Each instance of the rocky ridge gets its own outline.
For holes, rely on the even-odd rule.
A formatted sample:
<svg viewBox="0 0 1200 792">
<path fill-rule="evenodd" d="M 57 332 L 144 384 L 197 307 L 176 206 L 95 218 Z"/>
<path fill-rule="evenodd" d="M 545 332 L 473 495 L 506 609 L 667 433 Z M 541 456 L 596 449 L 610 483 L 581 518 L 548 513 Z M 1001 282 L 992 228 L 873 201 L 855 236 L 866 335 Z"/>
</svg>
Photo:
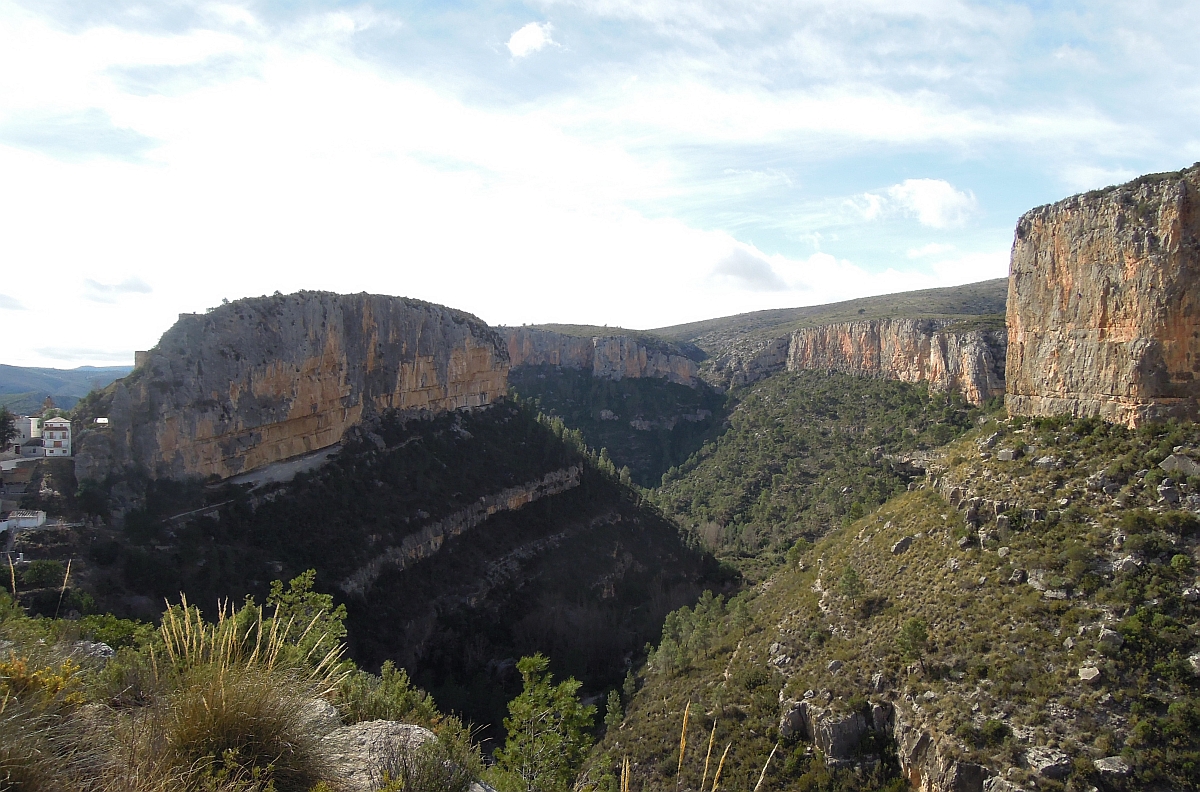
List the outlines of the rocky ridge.
<svg viewBox="0 0 1200 792">
<path fill-rule="evenodd" d="M 1018 223 L 1012 251 L 1007 320 L 1009 347 L 1006 376 L 1008 409 L 1014 414 L 1095 416 L 1132 426 L 1167 417 L 1200 418 L 1200 211 L 1200 163 L 1182 172 L 1146 176 L 1121 186 L 1077 196 L 1027 212 Z"/>
<path fill-rule="evenodd" d="M 399 545 L 388 547 L 378 556 L 358 569 L 340 584 L 341 590 L 348 595 L 364 596 L 385 568 L 400 570 L 437 552 L 445 541 L 481 524 L 494 514 L 503 511 L 514 511 L 531 502 L 558 494 L 579 486 L 582 470 L 579 464 L 550 472 L 540 479 L 520 486 L 506 488 L 499 493 L 483 496 L 475 503 L 404 537 Z"/>
<path fill-rule="evenodd" d="M 77 442 L 76 469 L 79 480 L 100 479 L 131 466 L 157 477 L 229 477 L 334 445 L 364 418 L 386 410 L 437 412 L 488 405 L 506 393 L 509 362 L 503 339 L 478 319 L 462 312 L 406 298 L 362 294 L 346 295 L 303 291 L 293 295 L 241 300 L 202 314 L 183 314 L 132 374 L 109 387 L 98 400 L 85 404 L 78 418 L 108 417 L 108 428 L 83 431 Z"/>
</svg>

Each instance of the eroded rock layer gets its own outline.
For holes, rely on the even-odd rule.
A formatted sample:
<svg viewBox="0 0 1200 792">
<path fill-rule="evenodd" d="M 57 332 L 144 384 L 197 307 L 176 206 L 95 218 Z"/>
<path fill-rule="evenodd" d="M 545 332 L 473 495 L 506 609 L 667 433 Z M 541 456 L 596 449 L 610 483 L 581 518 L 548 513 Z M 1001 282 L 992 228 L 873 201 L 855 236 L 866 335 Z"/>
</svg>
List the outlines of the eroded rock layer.
<svg viewBox="0 0 1200 792">
<path fill-rule="evenodd" d="M 292 295 L 238 301 L 204 314 L 182 315 L 132 375 L 115 383 L 103 397 L 110 429 L 85 434 L 77 452 L 77 477 L 100 478 L 115 469 L 137 465 L 155 476 L 227 477 L 331 446 L 364 417 L 387 409 L 440 411 L 487 405 L 507 392 L 508 354 L 500 336 L 469 314 L 410 299 L 375 295 L 304 292 Z"/>
<path fill-rule="evenodd" d="M 657 348 L 625 335 L 582 337 L 533 328 L 501 328 L 506 336 L 509 356 L 513 367 L 521 366 L 548 365 L 591 371 L 594 376 L 617 380 L 628 378 L 658 378 L 694 387 L 698 382 L 698 364 L 690 358 L 666 348 Z"/>
<path fill-rule="evenodd" d="M 832 370 L 844 373 L 884 377 L 909 382 L 928 382 L 934 390 L 960 392 L 971 402 L 976 404 L 1004 393 L 1003 364 L 1005 357 L 1005 333 L 1000 330 L 966 330 L 948 320 L 883 319 L 828 325 L 798 330 L 791 335 L 787 358 L 787 370 Z"/>
<path fill-rule="evenodd" d="M 1200 168 L 1200 164 L 1181 172 L 1143 177 L 1122 186 L 1074 197 L 1027 212 L 1018 222 L 1012 253 L 1007 318 L 1009 340 L 1006 405 L 1013 414 L 1096 416 L 1133 426 L 1151 420 L 1172 417 L 1198 418 L 1200 391 L 1200 297 Z"/>
</svg>

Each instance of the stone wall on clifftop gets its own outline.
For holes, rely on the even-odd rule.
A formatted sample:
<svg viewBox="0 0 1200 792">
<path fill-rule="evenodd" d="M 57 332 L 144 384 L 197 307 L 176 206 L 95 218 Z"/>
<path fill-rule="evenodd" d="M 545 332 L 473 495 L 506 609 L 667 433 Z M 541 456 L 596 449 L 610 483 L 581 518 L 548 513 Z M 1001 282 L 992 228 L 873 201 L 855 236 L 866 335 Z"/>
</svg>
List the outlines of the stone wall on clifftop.
<svg viewBox="0 0 1200 792">
<path fill-rule="evenodd" d="M 78 479 L 99 478 L 132 465 L 156 477 L 211 476 L 225 478 L 339 443 L 345 431 L 366 416 L 388 409 L 434 412 L 487 405 L 507 392 L 508 354 L 501 337 L 472 315 L 415 300 L 378 295 L 305 292 L 290 295 L 241 300 L 202 314 L 184 314 L 164 335 L 142 366 L 110 387 L 88 410 L 110 418 L 109 429 L 81 435 L 76 456 Z"/>
<path fill-rule="evenodd" d="M 1132 426 L 1166 417 L 1200 418 L 1200 193 L 1200 164 L 1182 172 L 1143 177 L 1125 185 L 1074 197 L 1030 211 L 1019 220 L 1012 250 L 1007 317 L 1009 340 L 1006 379 L 1008 408 L 1013 414 L 1098 416 Z"/>
<path fill-rule="evenodd" d="M 693 387 L 699 383 L 697 362 L 664 344 L 660 346 L 625 335 L 583 337 L 535 328 L 499 328 L 506 338 L 508 352 L 512 366 L 550 365 L 591 371 L 594 376 L 617 380 L 628 378 L 658 378 Z"/>
</svg>

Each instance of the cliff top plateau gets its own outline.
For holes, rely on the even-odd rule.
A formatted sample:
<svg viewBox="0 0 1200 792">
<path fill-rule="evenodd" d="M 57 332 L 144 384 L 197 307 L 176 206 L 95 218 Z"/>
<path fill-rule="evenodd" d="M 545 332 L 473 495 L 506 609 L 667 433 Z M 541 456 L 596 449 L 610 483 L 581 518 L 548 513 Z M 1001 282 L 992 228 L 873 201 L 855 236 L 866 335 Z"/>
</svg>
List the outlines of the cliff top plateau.
<svg viewBox="0 0 1200 792">
<path fill-rule="evenodd" d="M 1008 290 L 1007 279 L 997 279 L 958 286 L 898 293 L 815 306 L 760 311 L 643 331 L 672 341 L 693 343 L 711 354 L 736 340 L 781 336 L 798 329 L 823 325 L 884 318 L 937 319 L 960 319 L 974 327 L 1002 327 Z"/>
</svg>

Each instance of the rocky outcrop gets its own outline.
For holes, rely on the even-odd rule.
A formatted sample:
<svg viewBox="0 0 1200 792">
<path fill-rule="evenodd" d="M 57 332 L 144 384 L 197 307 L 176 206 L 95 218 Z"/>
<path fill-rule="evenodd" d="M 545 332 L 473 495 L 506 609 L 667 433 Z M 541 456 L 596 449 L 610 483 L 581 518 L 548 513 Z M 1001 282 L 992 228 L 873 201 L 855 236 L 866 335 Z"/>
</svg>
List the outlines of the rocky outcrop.
<svg viewBox="0 0 1200 792">
<path fill-rule="evenodd" d="M 115 383 L 88 410 L 109 418 L 109 429 L 82 434 L 76 450 L 77 478 L 99 478 L 127 467 L 137 467 L 156 477 L 211 476 L 226 478 L 333 445 L 363 418 L 389 409 L 434 412 L 487 405 L 506 393 L 509 354 L 500 336 L 471 315 L 415 300 L 377 295 L 303 292 L 291 295 L 241 300 L 202 314 L 183 314 L 131 375 Z"/>
<path fill-rule="evenodd" d="M 1009 342 L 1006 379 L 1008 409 L 1013 414 L 1097 416 L 1131 426 L 1166 417 L 1200 418 L 1200 225 L 1200 168 L 1200 164 L 1182 172 L 1145 177 L 1121 186 L 1079 196 L 1029 211 L 1019 220 L 1012 250 L 1007 318 Z"/>
<path fill-rule="evenodd" d="M 1005 357 L 1005 335 L 1003 331 L 958 330 L 951 320 L 913 319 L 882 319 L 828 325 L 798 330 L 791 336 L 787 360 L 788 371 L 812 369 L 889 378 L 909 382 L 928 382 L 933 390 L 961 392 L 970 402 L 977 404 L 1004 393 L 1003 364 Z"/>
<path fill-rule="evenodd" d="M 840 713 L 809 701 L 785 700 L 779 728 L 784 739 L 797 736 L 812 742 L 821 752 L 830 766 L 851 765 L 872 758 L 859 755 L 863 738 L 872 733 L 894 742 L 901 771 L 917 792 L 982 792 L 991 773 L 986 767 L 957 758 L 958 751 L 950 740 L 937 737 L 928 730 L 917 725 L 912 717 L 903 714 L 903 710 L 886 701 L 871 705 L 870 717 L 860 712 Z"/>
<path fill-rule="evenodd" d="M 582 470 L 578 465 L 550 472 L 538 480 L 519 486 L 507 488 L 495 494 L 482 497 L 475 503 L 427 526 L 405 537 L 399 545 L 390 547 L 378 556 L 357 570 L 339 585 L 347 595 L 365 595 L 385 568 L 403 570 L 410 565 L 437 552 L 448 538 L 452 538 L 482 523 L 497 512 L 516 510 L 531 502 L 579 487 Z"/>
<path fill-rule="evenodd" d="M 722 389 L 745 386 L 787 368 L 790 337 L 742 341 L 731 345 L 704 363 L 702 369 L 702 376 L 713 386 Z"/>
<path fill-rule="evenodd" d="M 699 383 L 698 366 L 695 360 L 666 345 L 659 346 L 625 335 L 578 337 L 546 330 L 523 328 L 501 328 L 506 338 L 511 366 L 549 365 L 591 371 L 593 376 L 616 380 L 627 378 L 658 378 L 693 387 Z"/>
</svg>

